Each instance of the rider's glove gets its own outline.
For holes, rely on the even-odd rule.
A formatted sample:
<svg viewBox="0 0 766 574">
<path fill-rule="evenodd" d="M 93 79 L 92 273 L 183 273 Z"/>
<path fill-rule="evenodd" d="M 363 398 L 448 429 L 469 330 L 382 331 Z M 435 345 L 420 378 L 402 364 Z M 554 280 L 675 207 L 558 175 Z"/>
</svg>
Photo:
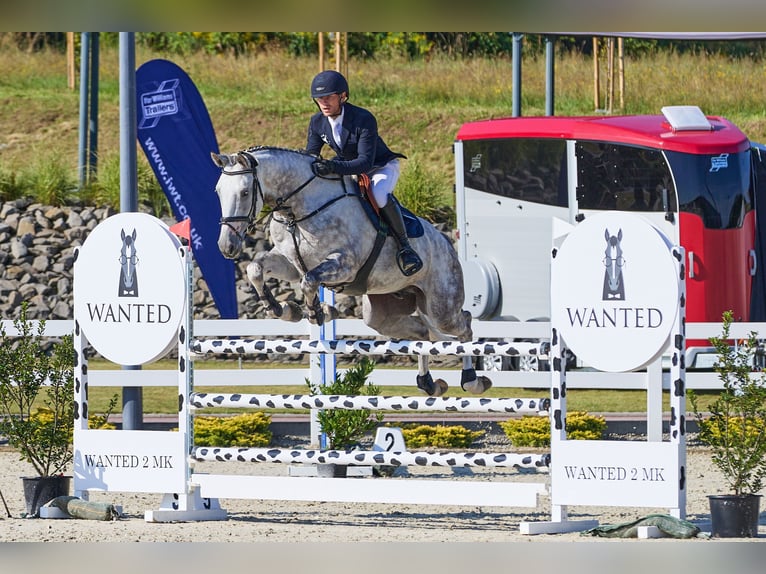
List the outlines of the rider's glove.
<svg viewBox="0 0 766 574">
<path fill-rule="evenodd" d="M 324 177 L 329 175 L 335 173 L 333 162 L 327 160 L 321 159 L 317 159 L 312 165 L 314 172 L 317 176 Z"/>
</svg>

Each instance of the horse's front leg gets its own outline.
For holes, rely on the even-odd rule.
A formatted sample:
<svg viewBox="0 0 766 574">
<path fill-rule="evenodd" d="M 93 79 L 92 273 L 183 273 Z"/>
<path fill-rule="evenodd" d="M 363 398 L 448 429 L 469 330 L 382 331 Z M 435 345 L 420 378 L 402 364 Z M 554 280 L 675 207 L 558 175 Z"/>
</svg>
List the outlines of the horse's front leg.
<svg viewBox="0 0 766 574">
<path fill-rule="evenodd" d="M 327 259 L 306 273 L 301 280 L 301 287 L 308 310 L 309 321 L 313 324 L 322 325 L 325 321 L 337 318 L 339 314 L 336 308 L 327 304 L 320 303 L 318 295 L 319 288 L 323 285 L 334 285 L 346 283 L 353 279 L 352 271 L 349 266 L 344 265 L 341 257 L 336 255 Z"/>
<path fill-rule="evenodd" d="M 271 314 L 287 321 L 296 322 L 302 320 L 302 311 L 296 303 L 289 301 L 282 304 L 278 302 L 265 282 L 270 277 L 292 282 L 298 281 L 300 277 L 298 270 L 292 265 L 290 261 L 281 254 L 273 250 L 258 253 L 247 267 L 246 271 L 248 279 L 253 286 L 259 299 L 265 302 Z"/>
</svg>

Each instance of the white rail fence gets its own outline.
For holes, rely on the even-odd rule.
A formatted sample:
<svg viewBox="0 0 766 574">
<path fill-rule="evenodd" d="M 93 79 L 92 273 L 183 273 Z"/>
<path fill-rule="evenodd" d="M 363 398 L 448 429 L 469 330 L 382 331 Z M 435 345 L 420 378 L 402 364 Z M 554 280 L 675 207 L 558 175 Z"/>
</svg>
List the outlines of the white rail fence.
<svg viewBox="0 0 766 574">
<path fill-rule="evenodd" d="M 244 360 L 239 362 L 239 368 L 201 368 L 202 356 L 195 359 L 195 386 L 268 386 L 303 385 L 306 378 L 310 377 L 310 369 L 307 365 L 286 366 L 282 368 L 262 368 L 262 362 Z M 273 319 L 255 320 L 212 320 L 196 319 L 194 323 L 194 338 L 217 337 L 274 337 L 309 338 L 310 327 L 307 321 L 291 323 Z M 92 369 L 89 374 L 89 386 L 94 387 L 129 387 L 177 386 L 177 370 L 145 369 L 138 370 L 106 369 Z M 645 372 L 627 373 L 594 372 L 587 369 L 575 369 L 567 373 L 568 389 L 614 389 L 647 390 L 647 376 Z M 549 339 L 550 322 L 473 321 L 474 339 Z M 494 387 L 550 389 L 550 372 L 491 371 L 490 377 Z M 373 382 L 380 387 L 414 385 L 416 368 L 391 368 L 381 363 L 373 374 Z M 340 319 L 335 322 L 335 339 L 352 338 L 374 338 L 378 335 L 359 319 Z M 690 370 L 686 373 L 687 388 L 698 390 L 721 388 L 721 382 L 715 373 Z M 721 334 L 721 323 L 687 323 L 686 339 L 707 339 Z M 732 323 L 730 336 L 734 339 L 744 339 L 753 331 L 760 338 L 766 339 L 766 323 Z M 59 337 L 73 332 L 73 320 L 47 320 L 45 326 L 44 336 Z M 434 378 L 454 379 L 460 367 L 440 369 L 437 363 L 432 371 Z M 2 325 L 8 335 L 18 335 L 12 320 L 2 320 Z M 663 373 L 663 391 L 671 388 L 669 372 Z M 37 333 L 37 322 L 33 321 L 34 332 Z"/>
</svg>

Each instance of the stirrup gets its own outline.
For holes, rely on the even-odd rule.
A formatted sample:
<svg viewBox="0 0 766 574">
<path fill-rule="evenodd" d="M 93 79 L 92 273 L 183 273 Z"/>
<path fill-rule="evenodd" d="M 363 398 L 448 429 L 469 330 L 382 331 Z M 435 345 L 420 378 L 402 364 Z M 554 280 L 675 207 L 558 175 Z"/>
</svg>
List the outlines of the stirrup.
<svg viewBox="0 0 766 574">
<path fill-rule="evenodd" d="M 410 276 L 416 273 L 422 269 L 423 263 L 421 259 L 411 247 L 402 247 L 397 253 L 397 263 L 403 275 Z"/>
</svg>

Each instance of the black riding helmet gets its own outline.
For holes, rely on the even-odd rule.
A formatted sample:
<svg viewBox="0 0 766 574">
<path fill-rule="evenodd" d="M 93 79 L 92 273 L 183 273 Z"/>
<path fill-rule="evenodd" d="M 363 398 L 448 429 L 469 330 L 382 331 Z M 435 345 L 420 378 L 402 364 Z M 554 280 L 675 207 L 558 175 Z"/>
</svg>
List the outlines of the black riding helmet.
<svg viewBox="0 0 766 574">
<path fill-rule="evenodd" d="M 349 91 L 348 84 L 344 76 L 338 72 L 333 70 L 325 70 L 316 75 L 312 81 L 311 86 L 311 97 L 313 99 L 332 94 L 339 94 L 344 92 L 348 95 Z"/>
</svg>

